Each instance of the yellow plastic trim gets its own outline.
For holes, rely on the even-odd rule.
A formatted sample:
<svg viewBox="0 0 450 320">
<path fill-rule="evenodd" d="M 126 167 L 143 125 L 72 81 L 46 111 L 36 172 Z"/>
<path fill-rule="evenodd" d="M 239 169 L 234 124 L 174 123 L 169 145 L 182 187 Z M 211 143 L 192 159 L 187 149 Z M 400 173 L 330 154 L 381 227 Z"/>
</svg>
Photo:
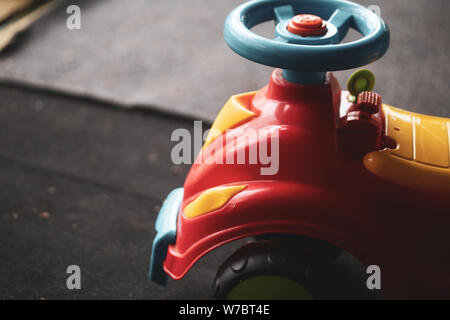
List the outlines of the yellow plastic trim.
<svg viewBox="0 0 450 320">
<path fill-rule="evenodd" d="M 245 122 L 257 115 L 249 109 L 253 98 L 257 92 L 251 92 L 243 94 L 232 96 L 227 102 L 219 113 L 215 121 L 212 126 L 204 144 L 203 148 L 205 148 L 215 140 L 219 136 L 229 129 Z"/>
<path fill-rule="evenodd" d="M 397 142 L 397 149 L 386 149 L 369 153 L 364 158 L 363 162 L 367 169 L 378 176 L 405 186 L 421 190 L 443 193 L 450 193 L 450 119 L 418 114 L 395 108 L 387 105 L 382 105 L 386 120 L 386 134 Z"/>
<path fill-rule="evenodd" d="M 186 218 L 194 218 L 200 216 L 218 209 L 222 207 L 228 203 L 232 197 L 246 188 L 248 186 L 242 185 L 238 186 L 217 187 L 206 190 L 202 193 L 194 200 L 187 205 L 184 209 L 184 214 Z"/>
</svg>

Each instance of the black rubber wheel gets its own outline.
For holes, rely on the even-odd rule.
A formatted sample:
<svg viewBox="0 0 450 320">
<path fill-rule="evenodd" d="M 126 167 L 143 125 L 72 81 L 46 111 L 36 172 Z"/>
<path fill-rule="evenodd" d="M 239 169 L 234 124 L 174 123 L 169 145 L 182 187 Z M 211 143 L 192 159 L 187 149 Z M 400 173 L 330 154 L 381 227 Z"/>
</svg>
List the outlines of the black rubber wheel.
<svg viewBox="0 0 450 320">
<path fill-rule="evenodd" d="M 214 284 L 214 295 L 215 299 L 248 300 L 265 300 L 334 299 L 378 299 L 382 298 L 381 292 L 367 289 L 366 282 L 368 276 L 364 267 L 359 261 L 349 254 L 335 247 L 314 239 L 285 235 L 276 235 L 256 238 L 239 249 L 219 268 Z"/>
</svg>

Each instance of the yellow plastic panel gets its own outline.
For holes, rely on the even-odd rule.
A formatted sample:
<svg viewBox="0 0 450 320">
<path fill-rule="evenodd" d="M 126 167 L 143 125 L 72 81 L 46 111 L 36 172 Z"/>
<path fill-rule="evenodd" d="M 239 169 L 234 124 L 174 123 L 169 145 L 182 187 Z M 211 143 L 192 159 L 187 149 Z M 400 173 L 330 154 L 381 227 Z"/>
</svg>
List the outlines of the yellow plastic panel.
<svg viewBox="0 0 450 320">
<path fill-rule="evenodd" d="M 187 205 L 184 209 L 184 213 L 185 217 L 190 218 L 194 218 L 200 216 L 218 209 L 222 207 L 228 203 L 232 197 L 246 188 L 245 184 L 240 186 L 217 187 L 206 190 L 202 193 L 194 200 Z"/>
<path fill-rule="evenodd" d="M 445 168 L 449 167 L 449 135 L 447 121 L 443 121 L 439 118 L 423 117 L 415 117 L 415 160 L 422 163 Z"/>
<path fill-rule="evenodd" d="M 450 119 L 417 114 L 383 105 L 383 110 L 386 117 L 386 134 L 394 139 L 398 144 L 397 149 L 386 149 L 369 153 L 364 157 L 363 162 L 367 169 L 376 175 L 393 182 L 416 189 L 440 193 L 450 193 Z"/>
<path fill-rule="evenodd" d="M 391 149 L 391 153 L 406 159 L 413 159 L 413 118 L 410 114 L 406 114 L 402 112 L 397 112 L 393 107 L 384 106 L 386 121 L 387 135 L 392 138 L 397 142 L 397 149 Z"/>
<path fill-rule="evenodd" d="M 255 116 L 256 114 L 250 110 L 250 106 L 254 96 L 255 96 L 256 92 L 251 92 L 233 96 L 231 97 L 224 106 L 218 115 L 207 137 L 203 147 L 206 148 L 209 144 L 213 142 L 216 137 L 224 133 L 228 129 L 232 128 L 247 121 L 251 118 Z"/>
<path fill-rule="evenodd" d="M 387 150 L 369 153 L 364 159 L 364 164 L 369 171 L 385 179 L 410 188 L 432 192 L 450 194 L 450 170 L 448 169 L 425 165 L 418 162 L 408 160 L 392 155 Z"/>
</svg>

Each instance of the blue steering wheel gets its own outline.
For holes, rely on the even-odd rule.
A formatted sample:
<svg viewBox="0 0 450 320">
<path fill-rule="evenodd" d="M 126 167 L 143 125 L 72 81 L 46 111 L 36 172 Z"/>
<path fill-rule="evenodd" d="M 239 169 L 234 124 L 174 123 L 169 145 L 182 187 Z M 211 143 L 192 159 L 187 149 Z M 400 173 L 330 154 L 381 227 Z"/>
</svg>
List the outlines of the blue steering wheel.
<svg viewBox="0 0 450 320">
<path fill-rule="evenodd" d="M 243 57 L 261 64 L 284 69 L 283 76 L 290 81 L 303 84 L 315 84 L 325 82 L 325 72 L 349 69 L 366 65 L 380 59 L 386 52 L 389 46 L 390 35 L 388 27 L 380 17 L 370 10 L 360 5 L 344 0 L 255 0 L 243 4 L 232 11 L 228 16 L 225 23 L 224 34 L 225 39 L 230 48 Z M 322 18 L 327 28 L 325 34 L 318 36 L 303 36 L 289 32 L 287 27 L 292 18 L 298 14 L 312 14 Z M 273 19 L 276 23 L 274 39 L 268 39 L 258 35 L 251 31 L 254 26 Z M 351 26 L 364 36 L 360 39 L 347 43 L 341 43 Z"/>
</svg>

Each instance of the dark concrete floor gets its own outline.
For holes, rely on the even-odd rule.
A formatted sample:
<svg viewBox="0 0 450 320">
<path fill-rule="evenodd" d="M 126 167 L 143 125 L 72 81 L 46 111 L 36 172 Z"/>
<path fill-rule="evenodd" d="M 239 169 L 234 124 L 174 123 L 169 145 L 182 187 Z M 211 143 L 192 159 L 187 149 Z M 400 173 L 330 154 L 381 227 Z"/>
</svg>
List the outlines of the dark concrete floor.
<svg viewBox="0 0 450 320">
<path fill-rule="evenodd" d="M 184 127 L 191 130 L 193 125 L 192 121 L 146 110 L 126 110 L 111 107 L 102 103 L 2 84 L 0 90 L 0 298 L 51 299 L 93 298 L 146 299 L 195 299 L 206 298 L 217 267 L 233 248 L 226 247 L 207 257 L 182 281 L 170 281 L 166 290 L 150 282 L 147 276 L 151 243 L 155 234 L 154 223 L 161 202 L 170 190 L 182 185 L 189 167 L 173 168 L 170 159 L 170 134 L 176 128 Z M 73 264 L 81 266 L 82 290 L 67 290 L 66 285 L 66 267 Z"/>
</svg>

